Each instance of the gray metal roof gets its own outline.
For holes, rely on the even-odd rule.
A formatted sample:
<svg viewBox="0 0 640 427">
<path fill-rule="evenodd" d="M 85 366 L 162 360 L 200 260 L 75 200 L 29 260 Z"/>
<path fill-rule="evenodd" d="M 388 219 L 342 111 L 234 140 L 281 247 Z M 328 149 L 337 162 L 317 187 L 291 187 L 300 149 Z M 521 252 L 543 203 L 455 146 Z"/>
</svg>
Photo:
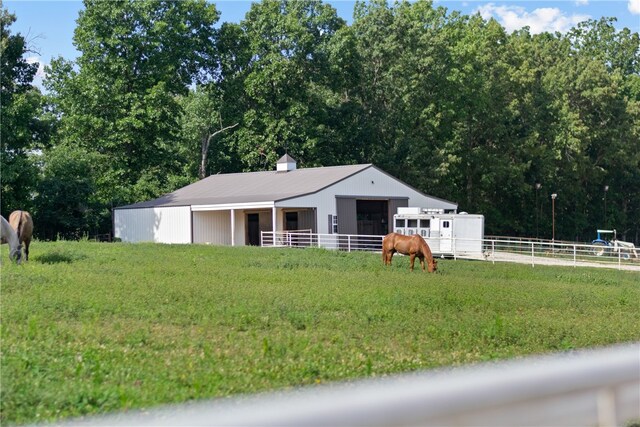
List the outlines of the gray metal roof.
<svg viewBox="0 0 640 427">
<path fill-rule="evenodd" d="M 287 172 L 269 171 L 212 175 L 208 177 L 156 199 L 119 207 L 120 209 L 133 208 L 205 205 L 245 203 L 274 202 L 317 192 L 346 178 L 374 166 L 370 164 L 354 165 L 297 169 Z"/>
<path fill-rule="evenodd" d="M 283 163 L 297 163 L 295 162 L 297 161 L 287 154 L 284 154 L 277 162 L 278 164 Z"/>
</svg>

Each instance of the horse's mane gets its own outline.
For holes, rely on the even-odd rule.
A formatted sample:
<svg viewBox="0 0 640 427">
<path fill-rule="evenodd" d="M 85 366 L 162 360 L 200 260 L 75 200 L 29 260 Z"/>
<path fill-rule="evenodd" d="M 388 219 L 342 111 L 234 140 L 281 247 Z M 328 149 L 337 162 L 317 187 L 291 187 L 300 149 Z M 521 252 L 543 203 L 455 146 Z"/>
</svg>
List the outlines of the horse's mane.
<svg viewBox="0 0 640 427">
<path fill-rule="evenodd" d="M 430 265 L 434 265 L 435 261 L 432 253 L 429 246 L 424 238 L 419 239 L 421 240 L 420 247 L 422 252 L 425 259 Z"/>
</svg>

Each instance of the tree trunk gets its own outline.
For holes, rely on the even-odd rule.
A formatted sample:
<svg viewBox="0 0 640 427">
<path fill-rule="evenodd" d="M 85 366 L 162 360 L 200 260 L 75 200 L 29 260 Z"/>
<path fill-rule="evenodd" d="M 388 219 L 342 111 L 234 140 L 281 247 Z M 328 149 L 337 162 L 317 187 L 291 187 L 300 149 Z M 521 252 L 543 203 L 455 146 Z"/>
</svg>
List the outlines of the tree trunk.
<svg viewBox="0 0 640 427">
<path fill-rule="evenodd" d="M 222 128 L 212 133 L 213 134 L 204 135 L 201 142 L 201 159 L 199 171 L 199 178 L 203 180 L 206 176 L 206 167 L 208 155 L 208 151 L 211 140 L 218 134 L 235 127 L 240 123 L 236 123 L 236 124 Z"/>
</svg>

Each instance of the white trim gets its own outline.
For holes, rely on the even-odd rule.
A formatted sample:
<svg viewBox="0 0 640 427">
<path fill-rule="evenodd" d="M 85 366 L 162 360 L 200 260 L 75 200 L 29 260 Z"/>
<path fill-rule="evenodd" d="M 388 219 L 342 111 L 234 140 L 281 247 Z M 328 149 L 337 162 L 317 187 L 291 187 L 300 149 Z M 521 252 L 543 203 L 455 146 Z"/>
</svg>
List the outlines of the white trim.
<svg viewBox="0 0 640 427">
<path fill-rule="evenodd" d="M 258 209 L 271 208 L 275 207 L 275 201 L 270 201 L 266 202 L 261 202 L 239 203 L 223 204 L 201 205 L 191 205 L 191 211 L 209 211 L 222 210 L 245 209 Z"/>
<path fill-rule="evenodd" d="M 231 227 L 231 246 L 235 246 L 235 209 L 231 209 L 230 211 Z"/>
<path fill-rule="evenodd" d="M 272 236 L 274 242 L 275 240 L 275 239 L 277 228 L 277 209 L 274 205 L 272 209 Z"/>
</svg>

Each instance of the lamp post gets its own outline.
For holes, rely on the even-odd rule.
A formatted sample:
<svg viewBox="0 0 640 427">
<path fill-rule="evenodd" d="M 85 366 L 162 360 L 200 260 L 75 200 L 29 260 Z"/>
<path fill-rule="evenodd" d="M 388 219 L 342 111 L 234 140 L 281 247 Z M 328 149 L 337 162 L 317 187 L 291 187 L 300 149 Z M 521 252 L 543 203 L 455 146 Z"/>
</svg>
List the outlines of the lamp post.
<svg viewBox="0 0 640 427">
<path fill-rule="evenodd" d="M 609 186 L 605 184 L 604 189 L 604 227 L 607 228 L 607 204 L 606 200 L 608 189 L 609 191 Z"/>
<path fill-rule="evenodd" d="M 552 241 L 555 241 L 555 199 L 557 198 L 557 194 L 556 193 L 552 193 L 554 194 L 551 194 L 552 204 Z"/>
<path fill-rule="evenodd" d="M 536 203 L 535 207 L 536 213 L 536 238 L 539 238 L 539 226 L 538 228 L 539 222 L 539 204 L 538 200 L 539 196 L 539 191 L 541 187 L 541 183 L 537 183 L 535 184 L 536 194 Z"/>
</svg>

